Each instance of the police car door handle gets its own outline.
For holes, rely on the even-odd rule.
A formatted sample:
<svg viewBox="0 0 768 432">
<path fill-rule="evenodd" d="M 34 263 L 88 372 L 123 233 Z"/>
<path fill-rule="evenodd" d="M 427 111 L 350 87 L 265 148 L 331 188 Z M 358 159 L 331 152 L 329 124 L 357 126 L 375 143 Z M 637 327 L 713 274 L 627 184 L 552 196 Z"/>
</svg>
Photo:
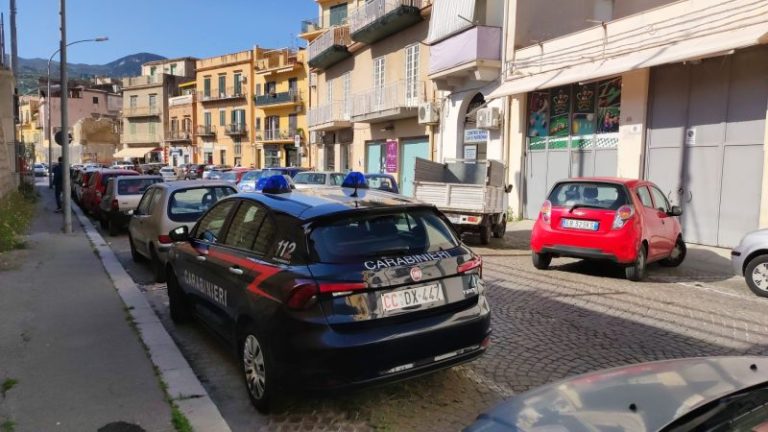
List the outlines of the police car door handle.
<svg viewBox="0 0 768 432">
<path fill-rule="evenodd" d="M 198 255 L 197 257 L 196 255 L 196 260 L 202 262 L 206 261 L 207 259 L 208 258 L 204 255 Z"/>
<path fill-rule="evenodd" d="M 244 271 L 240 268 L 236 266 L 232 266 L 234 267 L 229 267 L 229 272 L 236 275 L 243 275 L 244 273 Z"/>
</svg>

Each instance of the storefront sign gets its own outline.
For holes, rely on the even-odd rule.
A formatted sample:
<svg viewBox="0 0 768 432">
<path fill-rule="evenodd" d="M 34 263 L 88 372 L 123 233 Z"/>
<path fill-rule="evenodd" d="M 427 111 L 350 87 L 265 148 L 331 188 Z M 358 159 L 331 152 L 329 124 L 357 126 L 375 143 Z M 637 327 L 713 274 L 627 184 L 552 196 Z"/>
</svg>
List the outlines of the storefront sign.
<svg viewBox="0 0 768 432">
<path fill-rule="evenodd" d="M 465 145 L 464 148 L 464 159 L 467 160 L 475 160 L 477 157 L 477 146 L 475 145 Z"/>
<path fill-rule="evenodd" d="M 466 129 L 464 135 L 464 143 L 468 144 L 487 143 L 489 136 L 489 131 L 484 129 Z"/>
<path fill-rule="evenodd" d="M 398 152 L 399 148 L 397 140 L 387 140 L 386 145 L 386 151 L 385 168 L 387 173 L 394 173 L 398 172 L 398 168 L 399 156 Z"/>
</svg>

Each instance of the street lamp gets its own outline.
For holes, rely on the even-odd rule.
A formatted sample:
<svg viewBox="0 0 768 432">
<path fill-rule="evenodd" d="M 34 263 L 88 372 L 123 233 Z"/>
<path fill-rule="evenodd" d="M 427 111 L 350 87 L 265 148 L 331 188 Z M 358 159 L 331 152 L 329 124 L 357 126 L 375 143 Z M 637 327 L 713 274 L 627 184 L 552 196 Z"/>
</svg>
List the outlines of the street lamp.
<svg viewBox="0 0 768 432">
<path fill-rule="evenodd" d="M 53 154 L 52 150 L 53 136 L 51 125 L 51 88 L 50 77 L 51 65 L 53 58 L 62 50 L 59 48 L 49 57 L 47 68 L 47 87 L 46 100 L 47 124 L 49 147 L 48 152 L 49 188 L 53 187 L 52 171 L 53 161 L 52 162 Z M 66 46 L 87 42 L 100 42 L 109 41 L 108 37 L 99 37 L 75 41 L 67 44 Z M 66 129 L 62 124 L 62 130 Z M 60 68 L 64 66 L 60 64 Z M 63 136 L 68 137 L 68 134 Z"/>
</svg>

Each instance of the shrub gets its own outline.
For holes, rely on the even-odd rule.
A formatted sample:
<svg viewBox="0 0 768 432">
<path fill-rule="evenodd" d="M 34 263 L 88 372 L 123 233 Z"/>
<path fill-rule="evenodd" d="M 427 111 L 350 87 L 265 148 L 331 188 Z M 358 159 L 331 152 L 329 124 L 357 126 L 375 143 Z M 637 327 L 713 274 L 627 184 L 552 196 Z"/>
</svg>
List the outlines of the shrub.
<svg viewBox="0 0 768 432">
<path fill-rule="evenodd" d="M 30 192 L 15 191 L 8 194 L 0 199 L 0 252 L 6 251 L 23 246 L 23 242 L 19 238 L 27 229 L 34 214 L 35 208 L 36 195 L 34 189 Z"/>
</svg>

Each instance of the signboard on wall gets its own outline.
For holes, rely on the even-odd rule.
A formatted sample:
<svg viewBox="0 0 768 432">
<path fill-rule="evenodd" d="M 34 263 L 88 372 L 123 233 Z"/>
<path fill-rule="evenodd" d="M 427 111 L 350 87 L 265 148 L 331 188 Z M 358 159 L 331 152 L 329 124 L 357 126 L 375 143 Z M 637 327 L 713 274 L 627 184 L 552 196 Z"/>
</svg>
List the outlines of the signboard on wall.
<svg viewBox="0 0 768 432">
<path fill-rule="evenodd" d="M 470 144 L 487 143 L 489 136 L 489 131 L 484 129 L 466 129 L 464 133 L 464 144 Z"/>
<path fill-rule="evenodd" d="M 397 140 L 386 140 L 386 146 L 385 169 L 387 173 L 394 173 L 398 172 L 399 156 L 398 152 L 399 148 Z"/>
<path fill-rule="evenodd" d="M 477 157 L 477 145 L 465 145 L 464 148 L 464 159 L 467 160 L 475 160 Z"/>
</svg>

